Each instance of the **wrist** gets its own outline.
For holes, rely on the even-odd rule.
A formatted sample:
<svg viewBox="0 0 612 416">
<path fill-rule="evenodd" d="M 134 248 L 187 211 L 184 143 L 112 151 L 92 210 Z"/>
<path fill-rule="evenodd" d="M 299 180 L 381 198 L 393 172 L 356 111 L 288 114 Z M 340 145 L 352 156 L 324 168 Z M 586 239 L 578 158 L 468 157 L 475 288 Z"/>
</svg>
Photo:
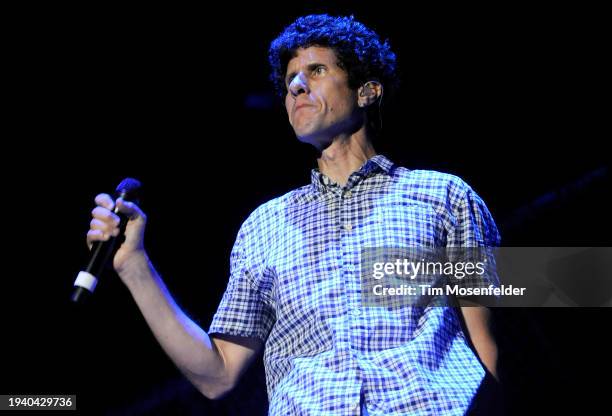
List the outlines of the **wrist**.
<svg viewBox="0 0 612 416">
<path fill-rule="evenodd" d="M 122 263 L 120 267 L 116 269 L 117 273 L 125 284 L 129 286 L 130 282 L 141 280 L 151 275 L 150 270 L 151 268 L 150 261 L 146 252 L 143 250 L 137 250 L 130 254 Z"/>
</svg>

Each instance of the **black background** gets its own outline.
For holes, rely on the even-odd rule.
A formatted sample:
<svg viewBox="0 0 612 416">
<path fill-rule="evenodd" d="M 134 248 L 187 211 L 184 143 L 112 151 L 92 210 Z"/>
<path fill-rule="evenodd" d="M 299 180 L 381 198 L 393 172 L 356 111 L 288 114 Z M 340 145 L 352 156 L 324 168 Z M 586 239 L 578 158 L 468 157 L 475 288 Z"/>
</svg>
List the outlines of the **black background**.
<svg viewBox="0 0 612 416">
<path fill-rule="evenodd" d="M 312 150 L 295 139 L 268 81 L 267 48 L 272 39 L 299 15 L 314 12 L 352 14 L 389 40 L 399 59 L 402 90 L 384 113 L 385 136 L 376 149 L 404 167 L 441 170 L 461 176 L 484 198 L 501 228 L 504 246 L 610 246 L 608 155 L 603 142 L 611 137 L 604 123 L 604 55 L 601 11 L 553 6 L 449 7 L 438 4 L 425 9 L 378 1 L 373 4 L 356 2 L 242 6 L 236 3 L 197 9 L 140 8 L 31 6 L 4 12 L 5 123 L 2 158 L 4 244 L 2 290 L 2 345 L 0 385 L 1 394 L 77 394 L 79 411 L 85 414 L 265 414 L 267 403 L 261 359 L 256 362 L 235 391 L 216 403 L 203 398 L 181 375 L 154 340 L 131 297 L 115 275 L 104 276 L 89 307 L 77 308 L 68 301 L 74 277 L 88 257 L 84 241 L 96 193 L 111 192 L 123 176 L 136 176 L 146 185 L 142 206 L 149 216 L 146 247 L 177 301 L 206 330 L 227 282 L 230 251 L 240 224 L 256 206 L 307 182 L 315 160 Z M 501 368 L 509 414 L 565 412 L 605 405 L 605 386 L 596 379 L 609 371 L 609 309 L 495 309 Z"/>
</svg>

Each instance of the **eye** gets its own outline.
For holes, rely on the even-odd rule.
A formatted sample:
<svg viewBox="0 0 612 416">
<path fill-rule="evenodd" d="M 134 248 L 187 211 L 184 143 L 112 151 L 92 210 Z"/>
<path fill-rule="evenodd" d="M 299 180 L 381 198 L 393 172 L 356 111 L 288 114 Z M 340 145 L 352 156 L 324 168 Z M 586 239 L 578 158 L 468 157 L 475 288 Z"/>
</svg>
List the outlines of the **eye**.
<svg viewBox="0 0 612 416">
<path fill-rule="evenodd" d="M 313 74 L 316 75 L 320 75 L 324 74 L 327 70 L 326 66 L 320 65 L 313 70 Z"/>
<path fill-rule="evenodd" d="M 285 82 L 285 85 L 286 89 L 289 89 L 290 83 L 291 85 L 292 80 L 291 78 L 287 78 Z"/>
</svg>

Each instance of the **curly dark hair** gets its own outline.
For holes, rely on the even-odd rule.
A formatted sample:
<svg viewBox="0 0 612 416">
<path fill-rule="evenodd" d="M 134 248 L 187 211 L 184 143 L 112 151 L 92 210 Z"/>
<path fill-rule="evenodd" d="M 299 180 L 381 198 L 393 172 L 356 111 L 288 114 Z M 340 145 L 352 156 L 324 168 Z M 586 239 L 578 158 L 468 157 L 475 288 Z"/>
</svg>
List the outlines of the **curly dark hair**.
<svg viewBox="0 0 612 416">
<path fill-rule="evenodd" d="M 382 42 L 377 34 L 358 21 L 352 16 L 333 17 L 326 14 L 302 16 L 293 23 L 285 28 L 283 32 L 271 43 L 269 51 L 269 61 L 272 70 L 271 79 L 278 95 L 282 98 L 287 92 L 284 78 L 289 61 L 296 56 L 298 49 L 313 46 L 329 47 L 333 49 L 338 59 L 338 65 L 348 73 L 348 84 L 351 89 L 356 89 L 367 81 L 374 80 L 382 84 L 386 95 L 393 93 L 399 84 L 396 74 L 396 57 L 390 47 L 388 41 Z"/>
</svg>

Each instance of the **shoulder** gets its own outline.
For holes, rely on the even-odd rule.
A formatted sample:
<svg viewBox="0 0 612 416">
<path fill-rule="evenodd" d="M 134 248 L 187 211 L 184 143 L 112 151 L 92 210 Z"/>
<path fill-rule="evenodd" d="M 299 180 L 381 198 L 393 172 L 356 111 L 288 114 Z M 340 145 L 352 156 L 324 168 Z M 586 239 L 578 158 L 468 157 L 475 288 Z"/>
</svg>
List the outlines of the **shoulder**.
<svg viewBox="0 0 612 416">
<path fill-rule="evenodd" d="M 242 227 L 252 230 L 257 229 L 261 232 L 275 229 L 282 225 L 286 214 L 288 207 L 293 207 L 302 203 L 312 197 L 313 193 L 310 185 L 306 185 L 292 190 L 282 195 L 273 198 L 263 203 L 251 212 L 244 222 Z"/>
<path fill-rule="evenodd" d="M 394 177 L 396 184 L 408 191 L 420 193 L 434 197 L 454 200 L 464 198 L 469 193 L 473 192 L 472 188 L 461 178 L 452 174 L 431 170 L 412 170 L 402 167 L 398 167 L 394 172 Z"/>
</svg>

